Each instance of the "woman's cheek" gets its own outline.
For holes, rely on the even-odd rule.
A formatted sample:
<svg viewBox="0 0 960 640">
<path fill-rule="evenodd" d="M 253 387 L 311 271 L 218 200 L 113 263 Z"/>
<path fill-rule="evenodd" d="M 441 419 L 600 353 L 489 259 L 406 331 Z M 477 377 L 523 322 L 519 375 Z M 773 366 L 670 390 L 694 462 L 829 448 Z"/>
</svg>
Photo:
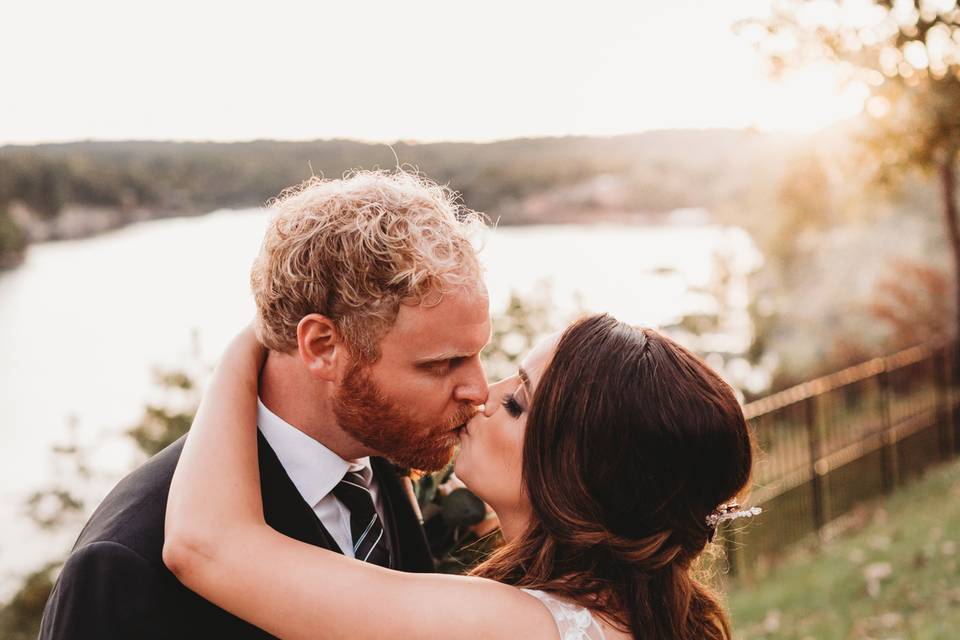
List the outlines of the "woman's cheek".
<svg viewBox="0 0 960 640">
<path fill-rule="evenodd" d="M 454 463 L 454 472 L 460 480 L 468 484 L 472 484 L 474 480 L 472 472 L 471 456 L 470 453 L 473 448 L 462 441 Z"/>
<path fill-rule="evenodd" d="M 512 419 L 501 424 L 497 432 L 497 457 L 501 469 L 505 471 L 503 475 L 506 486 L 504 487 L 506 495 L 513 496 L 517 495 L 521 482 L 523 434 L 522 422 Z"/>
</svg>

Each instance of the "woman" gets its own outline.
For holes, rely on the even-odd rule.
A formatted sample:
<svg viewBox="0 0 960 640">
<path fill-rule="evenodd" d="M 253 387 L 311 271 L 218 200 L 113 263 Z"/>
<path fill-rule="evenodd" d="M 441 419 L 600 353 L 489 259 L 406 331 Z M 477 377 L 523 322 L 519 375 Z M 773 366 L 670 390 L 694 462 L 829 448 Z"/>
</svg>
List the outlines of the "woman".
<svg viewBox="0 0 960 640">
<path fill-rule="evenodd" d="M 282 638 L 522 638 L 551 640 L 587 638 L 730 639 L 729 620 L 714 596 L 691 576 L 691 566 L 714 535 L 715 521 L 733 517 L 723 505 L 747 488 L 752 462 L 750 435 L 732 389 L 693 355 L 656 331 L 634 328 L 603 314 L 574 323 L 559 337 L 546 339 L 525 358 L 518 374 L 491 386 L 487 406 L 462 429 L 456 474 L 499 514 L 505 545 L 469 576 L 399 573 L 288 539 L 265 525 L 259 493 L 255 427 L 259 348 L 250 332 L 240 336 L 225 354 L 199 410 L 172 484 L 167 513 L 164 561 L 186 586 L 225 609 Z"/>
</svg>

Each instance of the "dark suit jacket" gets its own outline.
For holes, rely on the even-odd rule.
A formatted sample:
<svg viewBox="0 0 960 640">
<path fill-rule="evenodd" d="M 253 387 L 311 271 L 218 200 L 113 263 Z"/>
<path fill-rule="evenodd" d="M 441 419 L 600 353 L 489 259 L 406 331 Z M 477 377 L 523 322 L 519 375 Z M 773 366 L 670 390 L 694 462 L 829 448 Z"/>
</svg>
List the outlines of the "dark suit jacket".
<svg viewBox="0 0 960 640">
<path fill-rule="evenodd" d="M 161 556 L 168 488 L 184 442 L 181 438 L 121 481 L 99 506 L 82 531 L 45 606 L 40 636 L 41 640 L 91 639 L 210 638 L 271 638 L 269 634 L 237 618 L 183 587 L 163 564 Z M 264 438 L 259 436 L 259 462 L 265 516 L 267 523 L 282 534 L 319 547 L 340 550 L 293 484 Z M 384 497 L 397 569 L 412 572 L 433 571 L 433 562 L 422 529 L 393 468 L 385 460 L 373 458 L 372 467 Z"/>
</svg>

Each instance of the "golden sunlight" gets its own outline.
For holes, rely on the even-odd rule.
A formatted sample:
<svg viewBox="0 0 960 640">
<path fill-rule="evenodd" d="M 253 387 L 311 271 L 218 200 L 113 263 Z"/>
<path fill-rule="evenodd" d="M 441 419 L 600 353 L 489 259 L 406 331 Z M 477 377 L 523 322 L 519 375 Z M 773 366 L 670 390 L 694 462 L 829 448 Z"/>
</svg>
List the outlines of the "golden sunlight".
<svg viewBox="0 0 960 640">
<path fill-rule="evenodd" d="M 802 132 L 811 132 L 862 113 L 870 90 L 861 82 L 843 83 L 836 72 L 825 66 L 810 66 L 805 69 L 791 73 L 764 89 L 757 92 L 759 101 L 755 125 L 757 129 Z"/>
</svg>

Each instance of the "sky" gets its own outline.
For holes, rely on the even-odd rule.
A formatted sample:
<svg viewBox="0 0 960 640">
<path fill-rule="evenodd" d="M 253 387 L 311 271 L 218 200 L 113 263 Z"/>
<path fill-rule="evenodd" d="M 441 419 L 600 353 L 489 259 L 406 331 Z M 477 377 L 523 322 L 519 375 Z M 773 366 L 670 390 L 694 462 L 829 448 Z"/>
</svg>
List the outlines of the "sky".
<svg viewBox="0 0 960 640">
<path fill-rule="evenodd" d="M 756 127 L 763 130 L 812 131 L 860 111 L 863 97 L 849 91 L 840 94 L 828 71 L 811 69 L 779 84 L 770 80 L 750 44 L 730 29 L 737 19 L 766 12 L 770 0 L 540 0 L 428 1 L 369 0 L 256 2 L 103 0 L 61 1 L 2 2 L 0 17 L 0 144 L 91 139 L 233 140 L 347 138 L 377 141 L 491 140 L 525 136 L 608 135 L 666 128 Z"/>
</svg>

